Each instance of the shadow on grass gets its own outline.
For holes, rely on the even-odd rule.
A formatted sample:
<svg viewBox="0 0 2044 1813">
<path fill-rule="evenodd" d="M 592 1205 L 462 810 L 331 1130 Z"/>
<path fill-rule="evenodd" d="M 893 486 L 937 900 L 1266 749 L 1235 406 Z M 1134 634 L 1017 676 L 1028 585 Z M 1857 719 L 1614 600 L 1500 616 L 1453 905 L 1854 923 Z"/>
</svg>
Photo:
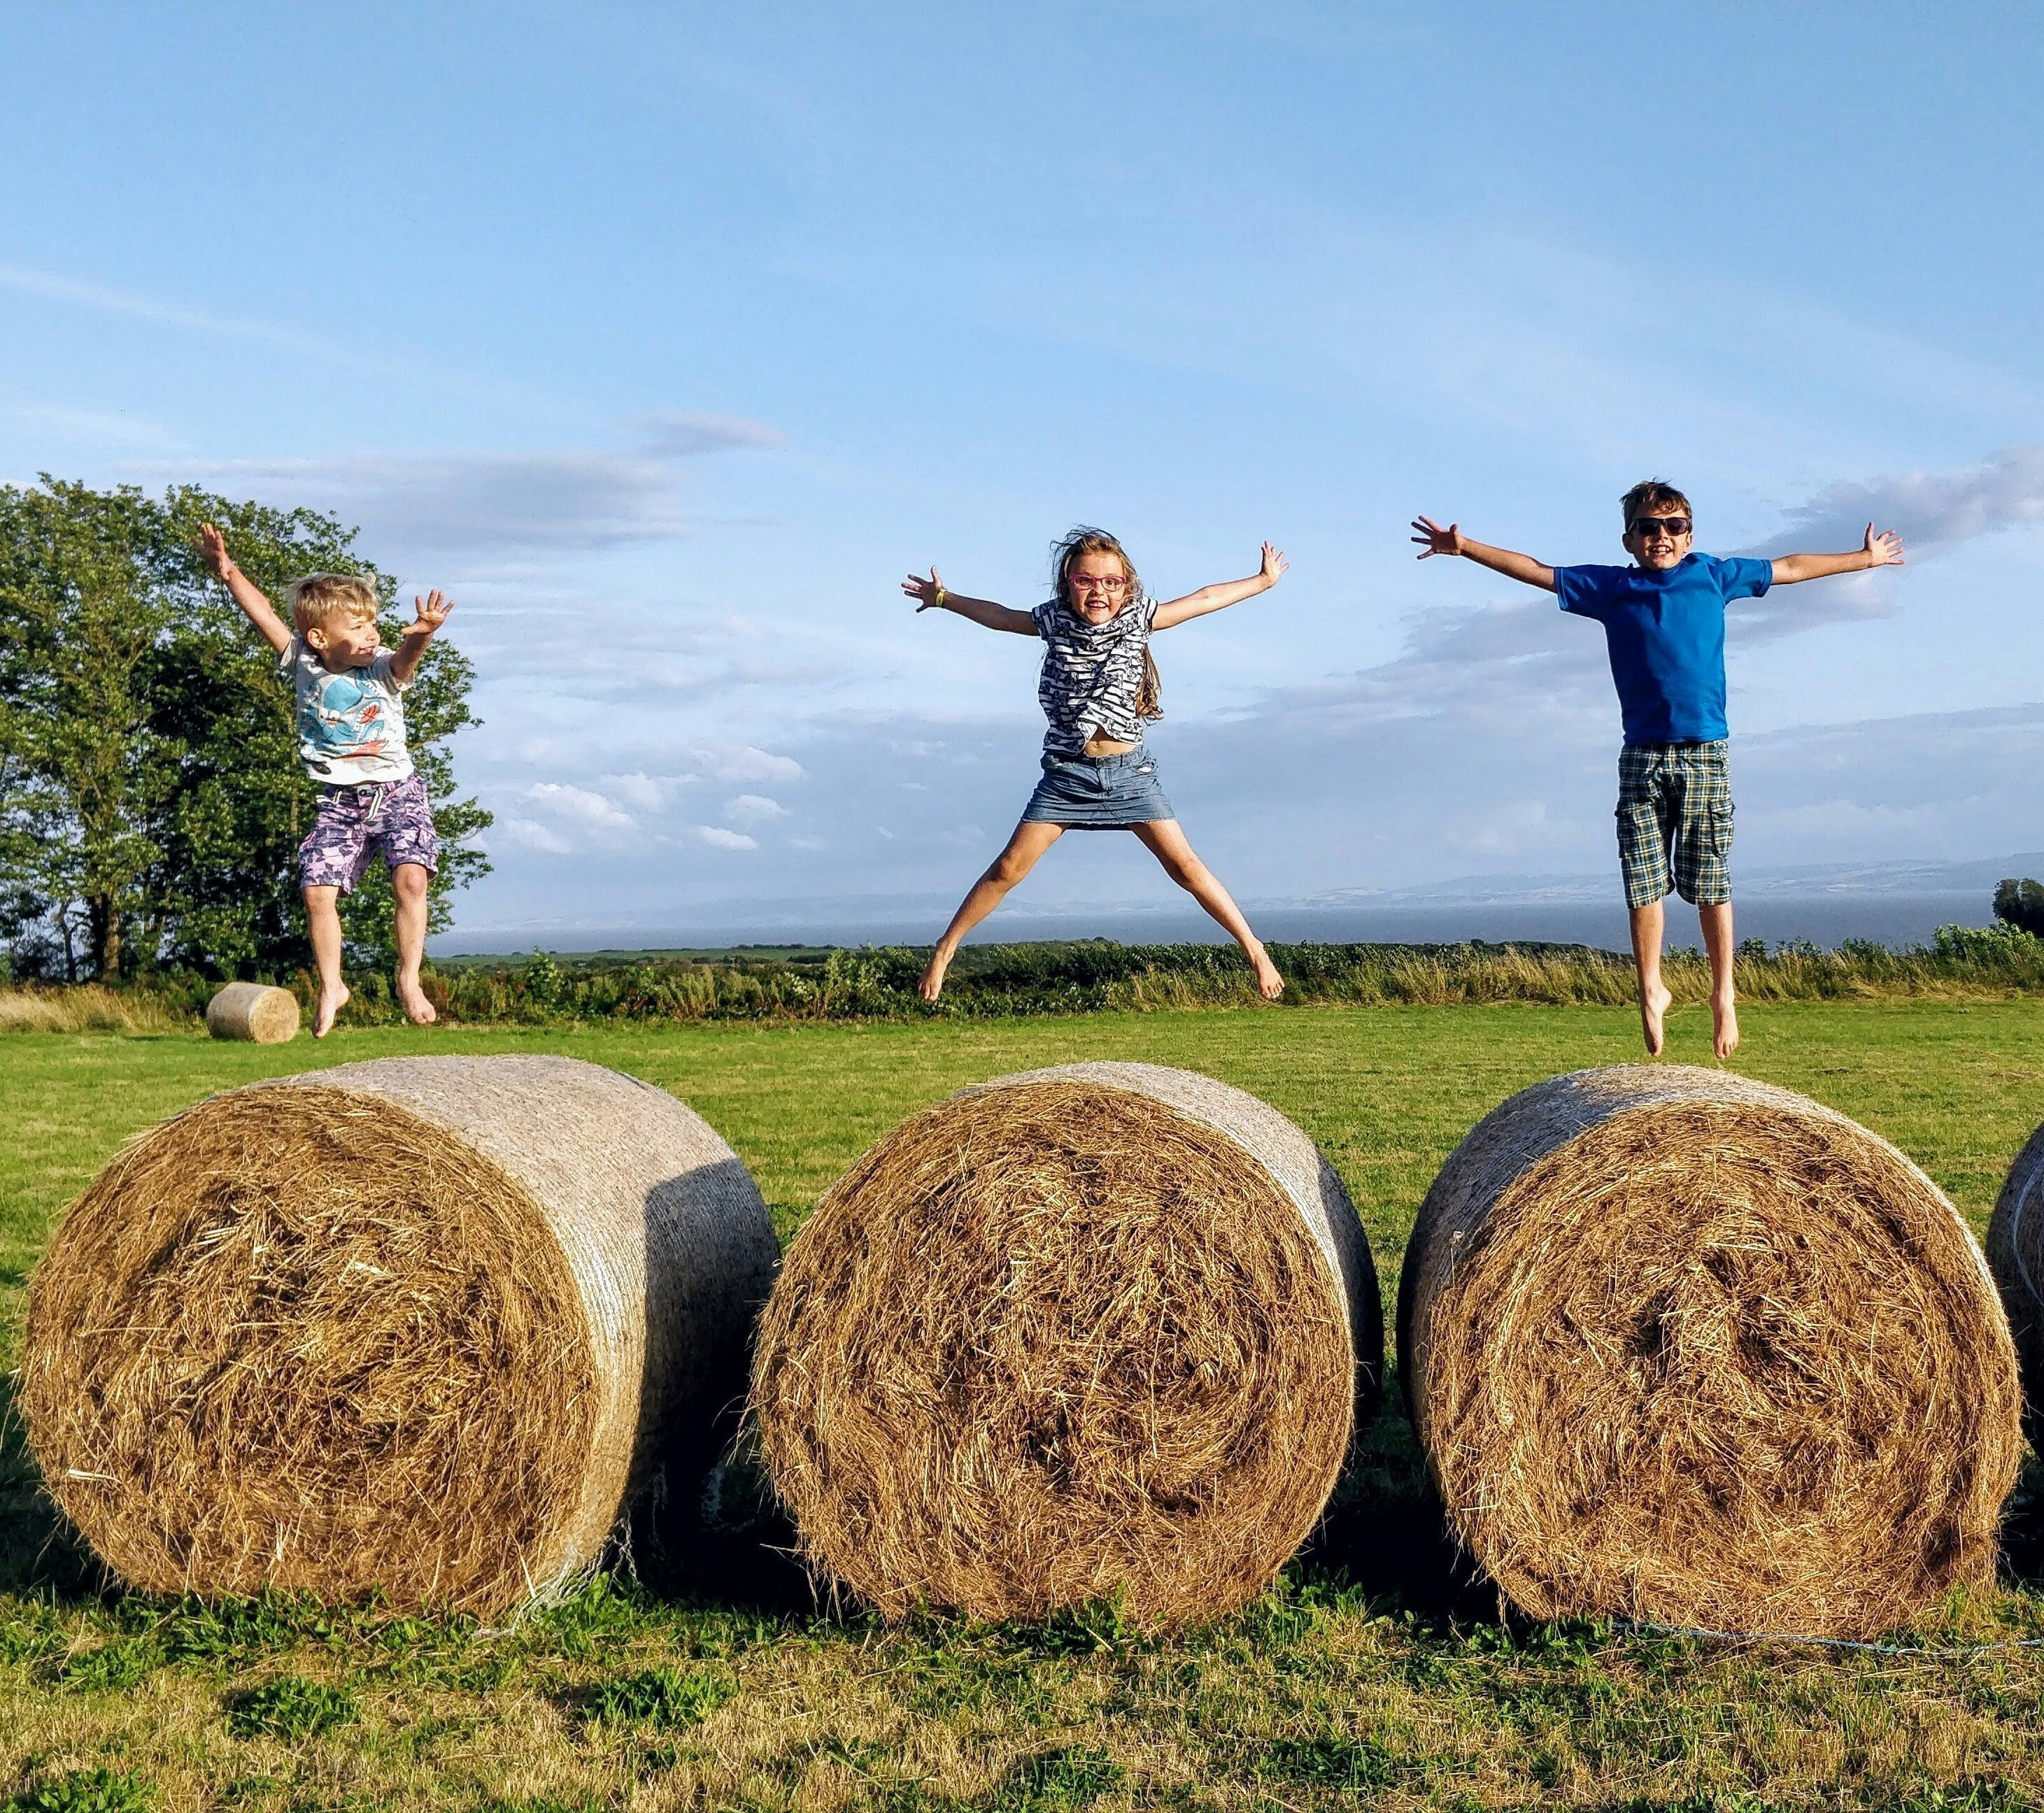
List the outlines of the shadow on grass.
<svg viewBox="0 0 2044 1813">
<path fill-rule="evenodd" d="M 2018 1590 L 2034 1590 L 2044 1586 L 2044 1467 L 2034 1450 L 2027 1455 L 2015 1489 L 2004 1511 L 2000 1533 L 2001 1546 L 2000 1573 L 2003 1584 Z"/>
<path fill-rule="evenodd" d="M 100 1596 L 108 1583 L 102 1567 L 42 1488 L 40 1474 L 26 1442 L 25 1430 L 17 1405 L 17 1379 L 12 1373 L 0 1375 L 0 1595 L 74 1600 Z"/>
<path fill-rule="evenodd" d="M 657 1598 L 686 1604 L 779 1618 L 805 1615 L 817 1609 L 817 1598 L 807 1572 L 795 1558 L 796 1531 L 774 1498 L 763 1469 L 743 1450 L 701 1474 L 690 1470 L 636 1507 L 628 1526 L 629 1565 L 642 1584 Z"/>
<path fill-rule="evenodd" d="M 1291 1566 L 1293 1573 L 1337 1580 L 1359 1588 L 1379 1610 L 1409 1611 L 1422 1619 L 1462 1623 L 1496 1622 L 1500 1610 L 1497 1592 L 1457 1542 L 1422 1459 L 1416 1434 L 1401 1406 L 1394 1377 L 1387 1385 L 1382 1407 L 1356 1446 L 1320 1524 Z"/>
</svg>

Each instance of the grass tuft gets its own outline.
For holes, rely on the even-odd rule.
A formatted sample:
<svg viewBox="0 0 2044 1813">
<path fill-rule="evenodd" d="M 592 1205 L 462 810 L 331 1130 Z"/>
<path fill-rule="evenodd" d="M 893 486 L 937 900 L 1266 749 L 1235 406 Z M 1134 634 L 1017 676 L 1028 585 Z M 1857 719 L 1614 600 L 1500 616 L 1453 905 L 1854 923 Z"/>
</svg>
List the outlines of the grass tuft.
<svg viewBox="0 0 2044 1813">
<path fill-rule="evenodd" d="M 344 1688 L 295 1676 L 285 1676 L 232 1696 L 227 1705 L 227 1722 L 232 1735 L 245 1739 L 267 1737 L 292 1744 L 355 1722 L 360 1715 L 355 1696 Z"/>
<path fill-rule="evenodd" d="M 718 1669 L 656 1666 L 602 1682 L 586 1702 L 590 1722 L 600 1725 L 632 1726 L 670 1730 L 692 1727 L 737 1696 L 738 1687 L 729 1676 Z"/>
<path fill-rule="evenodd" d="M 1051 1750 L 1024 1760 L 1009 1771 L 986 1804 L 990 1813 L 1062 1813 L 1062 1810 L 1082 1808 L 1123 1784 L 1127 1772 L 1103 1750 L 1092 1746 L 1078 1746 Z"/>
<path fill-rule="evenodd" d="M 6 1813 L 146 1813 L 156 1800 L 156 1786 L 136 1772 L 117 1772 L 103 1767 L 71 1771 L 44 1780 L 14 1796 L 6 1803 Z"/>
</svg>

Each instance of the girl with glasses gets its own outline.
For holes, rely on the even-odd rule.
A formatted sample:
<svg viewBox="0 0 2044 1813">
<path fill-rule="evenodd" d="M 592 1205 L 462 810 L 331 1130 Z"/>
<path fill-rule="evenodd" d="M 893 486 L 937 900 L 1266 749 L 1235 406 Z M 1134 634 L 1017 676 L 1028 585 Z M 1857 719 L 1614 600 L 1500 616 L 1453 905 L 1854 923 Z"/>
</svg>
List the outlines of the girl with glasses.
<svg viewBox="0 0 2044 1813">
<path fill-rule="evenodd" d="M 1158 673 L 1147 646 L 1151 633 L 1224 608 L 1270 589 L 1287 570 L 1283 553 L 1265 542 L 1258 573 L 1245 579 L 1207 586 L 1166 603 L 1148 597 L 1118 540 L 1097 528 L 1078 527 L 1053 549 L 1054 598 L 1028 612 L 948 592 L 933 567 L 928 578 L 910 574 L 902 588 L 920 610 L 944 609 L 995 630 L 1040 638 L 1046 643 L 1037 695 L 1048 720 L 1040 778 L 1008 843 L 965 897 L 938 943 L 920 984 L 924 1000 L 937 1001 L 946 972 L 966 934 L 987 916 L 1066 829 L 1128 829 L 1156 855 L 1168 874 L 1235 939 L 1250 961 L 1265 999 L 1277 1000 L 1285 983 L 1228 893 L 1193 851 L 1156 778 L 1155 763 L 1143 746 L 1143 721 L 1162 716 Z"/>
</svg>

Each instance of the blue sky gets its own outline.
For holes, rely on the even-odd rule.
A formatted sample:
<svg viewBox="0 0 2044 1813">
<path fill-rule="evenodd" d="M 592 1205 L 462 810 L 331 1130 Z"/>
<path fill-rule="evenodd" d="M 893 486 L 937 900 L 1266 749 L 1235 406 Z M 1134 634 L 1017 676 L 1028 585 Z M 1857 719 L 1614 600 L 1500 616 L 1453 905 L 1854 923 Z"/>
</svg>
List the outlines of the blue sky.
<svg viewBox="0 0 2044 1813">
<path fill-rule="evenodd" d="M 1418 509 L 1555 562 L 1618 559 L 1616 497 L 1649 472 L 1683 484 L 1716 551 L 1853 544 L 1868 513 L 1909 538 L 1904 570 L 1783 590 L 1734 624 L 1731 668 L 1741 863 L 1980 856 L 2044 846 L 2044 686 L 2035 611 L 2044 561 L 2043 17 L 2033 7 L 1435 6 L 1019 2 L 997 6 L 17 7 L 0 18 L 0 478 L 194 482 L 359 520 L 364 551 L 411 586 L 445 586 L 481 680 L 459 778 L 497 811 L 493 877 L 460 902 L 461 926 L 688 924 L 948 904 L 999 843 L 1028 794 L 1039 736 L 1031 644 L 905 609 L 899 578 L 934 560 L 953 587 L 1026 605 L 1043 596 L 1047 546 L 1075 520 L 1115 528 L 1161 596 L 1251 571 L 1266 536 L 1294 563 L 1275 593 L 1162 637 L 1161 771 L 1195 845 L 1246 899 L 1608 866 L 1617 716 L 1596 629 L 1473 567 L 1411 559 L 1404 524 Z M 1066 839 L 1017 898 L 1039 906 L 1162 899 L 1172 892 L 1128 838 Z"/>
</svg>

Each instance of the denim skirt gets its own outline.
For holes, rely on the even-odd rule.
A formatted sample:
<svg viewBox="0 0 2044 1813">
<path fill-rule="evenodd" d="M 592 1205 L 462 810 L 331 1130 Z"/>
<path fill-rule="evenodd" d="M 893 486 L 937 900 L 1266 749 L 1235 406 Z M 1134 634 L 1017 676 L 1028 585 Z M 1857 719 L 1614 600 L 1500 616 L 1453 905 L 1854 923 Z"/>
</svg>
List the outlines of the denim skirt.
<svg viewBox="0 0 2044 1813">
<path fill-rule="evenodd" d="M 1043 774 L 1022 816 L 1022 821 L 1054 824 L 1070 829 L 1121 829 L 1136 824 L 1174 819 L 1175 814 L 1157 780 L 1155 759 L 1143 747 L 1124 753 L 1099 757 L 1044 755 L 1042 760 Z"/>
</svg>

